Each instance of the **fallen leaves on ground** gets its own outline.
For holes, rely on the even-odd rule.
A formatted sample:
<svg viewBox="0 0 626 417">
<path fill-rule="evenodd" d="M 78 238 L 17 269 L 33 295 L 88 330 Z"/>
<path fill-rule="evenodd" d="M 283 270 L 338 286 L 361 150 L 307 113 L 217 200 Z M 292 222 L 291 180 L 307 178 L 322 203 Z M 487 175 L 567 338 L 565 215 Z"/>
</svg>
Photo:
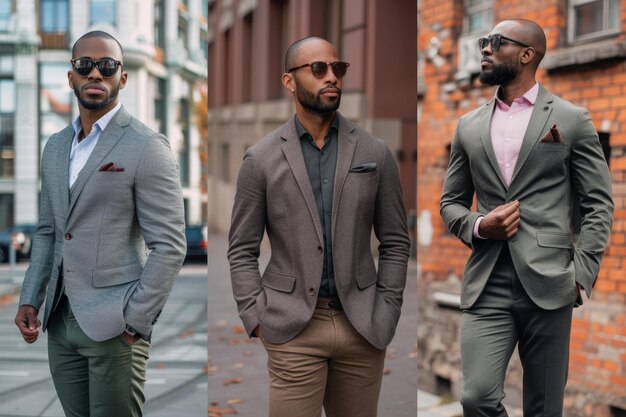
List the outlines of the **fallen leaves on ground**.
<svg viewBox="0 0 626 417">
<path fill-rule="evenodd" d="M 238 384 L 242 382 L 243 381 L 242 378 L 231 378 L 223 380 L 223 385 L 226 386 L 234 384 Z"/>
</svg>

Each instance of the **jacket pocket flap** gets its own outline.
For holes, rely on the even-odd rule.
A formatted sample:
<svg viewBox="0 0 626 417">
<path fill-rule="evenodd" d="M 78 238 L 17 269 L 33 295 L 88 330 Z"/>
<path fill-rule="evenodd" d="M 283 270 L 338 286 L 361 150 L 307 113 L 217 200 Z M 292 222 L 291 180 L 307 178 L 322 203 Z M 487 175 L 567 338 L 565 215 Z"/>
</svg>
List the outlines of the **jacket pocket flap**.
<svg viewBox="0 0 626 417">
<path fill-rule="evenodd" d="M 375 267 L 372 268 L 362 273 L 355 276 L 357 283 L 358 289 L 364 289 L 376 283 L 377 279 L 377 273 Z"/>
<path fill-rule="evenodd" d="M 118 285 L 138 280 L 141 276 L 144 267 L 139 263 L 125 265 L 114 267 L 95 269 L 93 271 L 93 279 L 92 279 L 94 287 L 106 287 Z"/>
<path fill-rule="evenodd" d="M 295 284 L 295 276 L 286 275 L 275 273 L 271 271 L 265 271 L 262 277 L 262 286 L 270 288 L 278 291 L 285 292 L 292 292 Z"/>
<path fill-rule="evenodd" d="M 551 247 L 558 248 L 571 249 L 573 246 L 570 235 L 568 234 L 544 233 L 537 233 L 537 237 L 538 245 L 542 247 Z"/>
</svg>

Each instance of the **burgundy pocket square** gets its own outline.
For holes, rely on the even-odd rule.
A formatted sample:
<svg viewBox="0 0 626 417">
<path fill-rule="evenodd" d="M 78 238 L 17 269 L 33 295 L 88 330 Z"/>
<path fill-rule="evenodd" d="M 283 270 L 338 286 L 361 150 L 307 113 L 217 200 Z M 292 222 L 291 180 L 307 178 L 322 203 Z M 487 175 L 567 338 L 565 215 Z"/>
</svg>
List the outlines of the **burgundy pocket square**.
<svg viewBox="0 0 626 417">
<path fill-rule="evenodd" d="M 543 137 L 542 136 L 541 142 L 550 142 L 563 143 L 563 140 L 559 131 L 555 123 L 546 133 Z"/>
<path fill-rule="evenodd" d="M 118 167 L 117 168 L 113 162 L 109 162 L 109 163 L 102 165 L 99 169 L 100 172 L 123 172 L 124 170 L 124 168 Z"/>
</svg>

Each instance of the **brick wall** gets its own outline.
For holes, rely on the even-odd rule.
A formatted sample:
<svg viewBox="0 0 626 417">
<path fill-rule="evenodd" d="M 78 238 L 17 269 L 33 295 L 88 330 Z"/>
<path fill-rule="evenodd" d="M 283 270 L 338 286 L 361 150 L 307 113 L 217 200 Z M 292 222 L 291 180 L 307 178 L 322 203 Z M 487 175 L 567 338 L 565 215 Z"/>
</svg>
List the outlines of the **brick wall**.
<svg viewBox="0 0 626 417">
<path fill-rule="evenodd" d="M 605 45 L 626 43 L 626 6 L 621 5 L 621 34 L 586 45 L 574 47 L 567 44 L 567 2 L 563 0 L 500 0 L 494 2 L 494 23 L 510 17 L 530 18 L 542 25 L 548 38 L 548 57 L 560 55 L 576 56 L 581 64 L 565 66 L 552 63 L 538 71 L 538 79 L 547 89 L 567 100 L 589 109 L 597 130 L 610 133 L 611 156 L 610 163 L 616 212 L 611 239 L 592 298 L 575 311 L 572 332 L 570 369 L 566 403 L 569 416 L 613 416 L 611 409 L 626 409 L 626 62 L 623 57 L 589 61 L 588 56 Z M 459 117 L 490 99 L 495 91 L 492 87 L 483 87 L 475 77 L 465 86 L 455 82 L 458 56 L 458 38 L 462 31 L 463 1 L 421 0 L 418 12 L 418 57 L 422 89 L 418 97 L 418 234 L 421 238 L 418 248 L 419 265 L 420 329 L 429 329 L 419 334 L 421 385 L 429 385 L 434 375 L 451 379 L 454 395 L 458 388 L 460 373 L 451 371 L 458 366 L 458 327 L 436 320 L 438 307 L 432 298 L 436 291 L 459 292 L 463 269 L 469 250 L 447 231 L 439 215 L 439 200 L 448 159 L 448 148 Z M 519 363 L 513 361 L 507 383 L 513 404 L 519 396 Z M 446 333 L 442 340 L 453 341 L 453 345 L 435 355 L 430 349 L 432 336 L 436 332 Z"/>
</svg>

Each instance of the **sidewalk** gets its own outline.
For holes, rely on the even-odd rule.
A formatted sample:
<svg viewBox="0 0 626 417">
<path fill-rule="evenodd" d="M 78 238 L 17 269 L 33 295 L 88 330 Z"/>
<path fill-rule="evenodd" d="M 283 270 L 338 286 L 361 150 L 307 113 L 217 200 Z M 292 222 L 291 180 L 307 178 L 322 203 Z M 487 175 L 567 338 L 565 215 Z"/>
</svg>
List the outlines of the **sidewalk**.
<svg viewBox="0 0 626 417">
<path fill-rule="evenodd" d="M 443 403 L 440 397 L 418 389 L 417 396 L 417 402 L 418 406 L 417 417 L 463 417 L 463 412 L 460 403 L 456 401 L 448 403 Z"/>
<path fill-rule="evenodd" d="M 24 275 L 27 268 L 28 268 L 29 262 L 17 262 L 12 272 L 11 267 L 8 263 L 0 263 L 0 298 L 10 295 L 16 294 L 20 291 Z"/>
</svg>

